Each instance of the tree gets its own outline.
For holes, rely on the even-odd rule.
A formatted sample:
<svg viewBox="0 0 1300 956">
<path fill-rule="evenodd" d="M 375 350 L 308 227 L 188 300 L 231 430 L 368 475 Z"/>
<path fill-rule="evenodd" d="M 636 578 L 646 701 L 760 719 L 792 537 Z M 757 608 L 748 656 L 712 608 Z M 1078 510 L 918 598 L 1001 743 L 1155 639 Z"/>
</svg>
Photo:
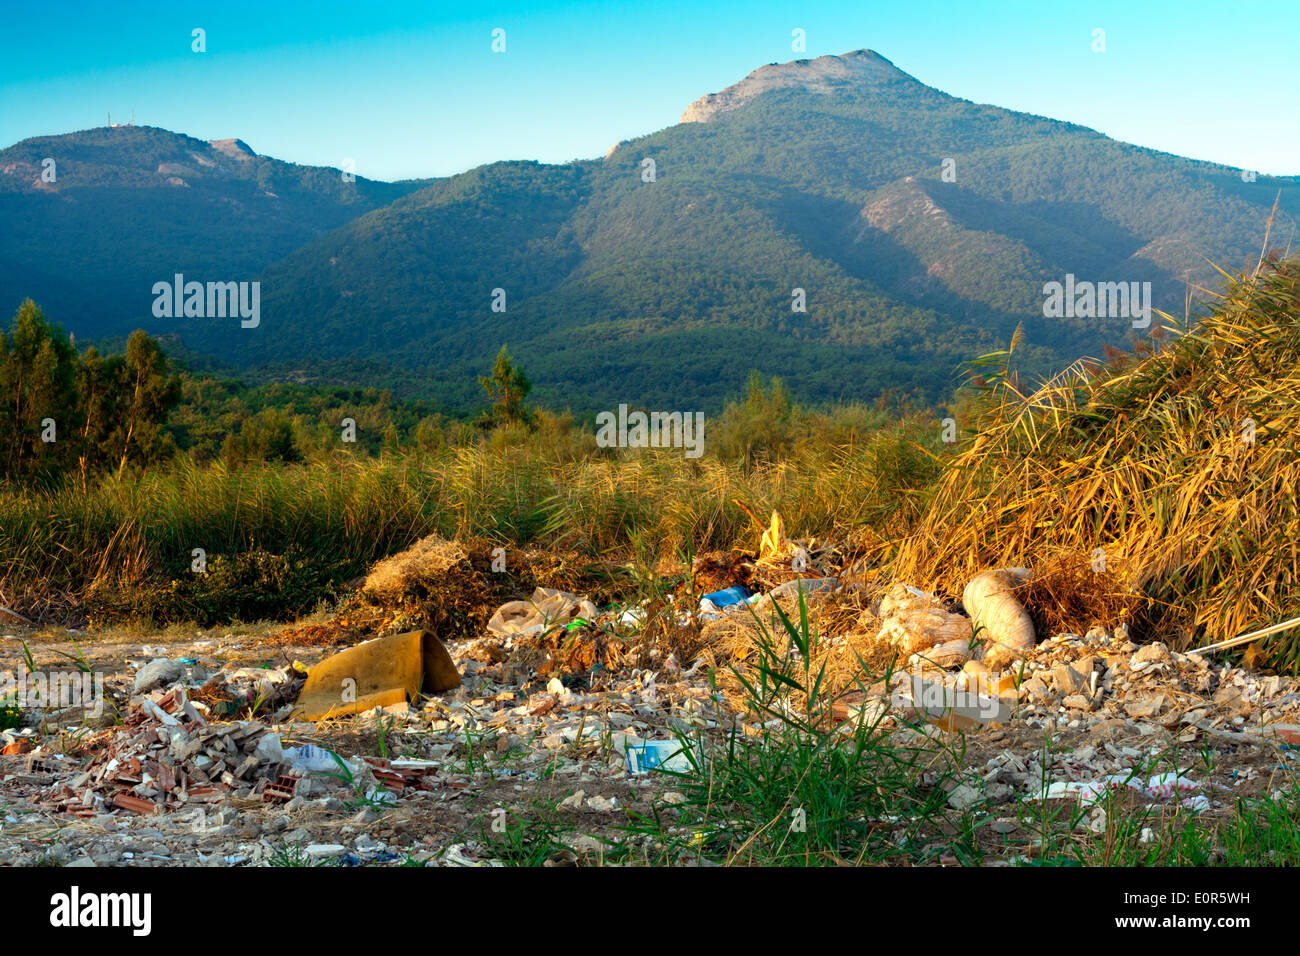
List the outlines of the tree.
<svg viewBox="0 0 1300 956">
<path fill-rule="evenodd" d="M 10 333 L 0 333 L 0 464 L 0 475 L 19 480 L 43 479 L 73 469 L 86 489 L 91 473 L 116 464 L 120 471 L 130 459 L 146 465 L 167 456 L 175 447 L 163 428 L 169 412 L 180 400 L 180 379 L 167 375 L 166 360 L 158 344 L 141 330 L 130 335 L 125 355 L 102 356 L 92 347 L 79 357 L 72 342 L 57 325 L 49 323 L 38 306 L 28 298 L 18 310 Z"/>
<path fill-rule="evenodd" d="M 765 386 L 763 376 L 754 369 L 749 376 L 746 400 L 742 403 L 728 402 L 712 431 L 711 445 L 720 457 L 741 459 L 747 468 L 759 461 L 777 459 L 791 447 L 802 428 L 799 411 L 792 404 L 780 377 L 772 377 L 770 387 Z"/>
<path fill-rule="evenodd" d="M 79 475 L 83 490 L 87 490 L 89 473 L 100 468 L 111 459 L 115 445 L 115 438 L 120 427 L 117 389 L 124 377 L 124 359 L 120 356 L 101 357 L 95 348 L 91 346 L 81 358 L 75 376 L 77 408 L 77 462 Z"/>
<path fill-rule="evenodd" d="M 233 433 L 227 435 L 222 447 L 222 456 L 228 466 L 232 467 L 251 461 L 275 461 L 292 462 L 300 460 L 302 456 L 297 446 L 294 425 L 278 408 L 265 408 L 244 420 L 237 435 Z"/>
<path fill-rule="evenodd" d="M 438 418 L 427 416 L 418 421 L 414 434 L 414 444 L 422 452 L 433 452 L 442 448 L 447 444 Z"/>
<path fill-rule="evenodd" d="M 479 376 L 479 382 L 487 393 L 492 406 L 491 414 L 481 419 L 481 424 L 487 426 L 521 422 L 533 428 L 535 422 L 535 411 L 522 403 L 531 389 L 531 383 L 523 370 L 516 367 L 504 344 L 494 363 L 490 377 Z"/>
<path fill-rule="evenodd" d="M 131 457 L 141 464 L 152 463 L 166 456 L 171 447 L 163 428 L 168 414 L 181 398 L 180 378 L 166 375 L 166 359 L 158 343 L 141 330 L 137 330 L 129 336 L 123 367 L 123 396 L 126 404 L 122 410 L 122 432 L 118 472 L 122 471 Z"/>
<path fill-rule="evenodd" d="M 71 426 L 76 364 L 76 352 L 60 328 L 47 322 L 41 309 L 29 298 L 22 303 L 15 317 L 11 335 L 0 334 L 0 432 L 5 446 L 0 454 L 6 476 L 20 478 L 50 472 L 68 461 L 69 440 L 58 441 L 60 434 L 71 438 L 66 430 Z M 54 421 L 55 442 L 44 442 L 41 437 L 47 419 Z"/>
</svg>

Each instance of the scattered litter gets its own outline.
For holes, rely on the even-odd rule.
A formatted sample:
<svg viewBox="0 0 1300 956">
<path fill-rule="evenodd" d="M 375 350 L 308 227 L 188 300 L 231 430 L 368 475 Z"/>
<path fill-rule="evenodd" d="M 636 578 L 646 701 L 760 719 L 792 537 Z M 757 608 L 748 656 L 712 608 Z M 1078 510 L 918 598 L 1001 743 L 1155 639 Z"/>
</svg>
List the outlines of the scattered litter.
<svg viewBox="0 0 1300 956">
<path fill-rule="evenodd" d="M 1024 568 L 1007 568 L 982 572 L 971 578 L 963 591 L 962 602 L 978 634 L 988 645 L 983 659 L 992 666 L 1001 666 L 1019 658 L 1035 646 L 1035 634 L 1033 624 L 1028 613 L 1016 595 L 1016 589 L 1029 578 L 1029 570 Z"/>
<path fill-rule="evenodd" d="M 1276 624 L 1217 643 L 1193 649 L 1187 653 L 1194 655 L 1234 647 L 1300 625 L 1300 616 L 1280 623 Z"/>
<path fill-rule="evenodd" d="M 176 682 L 186 673 L 187 665 L 184 661 L 159 658 L 151 661 L 140 668 L 136 675 L 133 689 L 136 694 L 144 693 Z"/>
<path fill-rule="evenodd" d="M 737 607 L 747 602 L 751 596 L 743 586 L 734 586 L 723 590 L 707 594 L 702 597 L 699 608 L 702 614 L 717 614 L 729 608 Z"/>
<path fill-rule="evenodd" d="M 1200 784 L 1178 774 L 1166 773 L 1151 776 L 1145 784 L 1134 778 L 1132 774 L 1116 773 L 1100 780 L 1088 781 L 1058 781 L 1051 784 L 1043 795 L 1043 799 L 1074 798 L 1086 805 L 1097 803 L 1107 794 L 1123 789 L 1128 789 L 1143 795 L 1149 799 L 1166 802 L 1174 801 L 1188 809 L 1199 812 L 1210 808 L 1210 801 L 1205 795 L 1197 793 Z"/>
<path fill-rule="evenodd" d="M 304 852 L 309 856 L 315 859 L 327 859 L 342 856 L 347 852 L 347 847 L 341 844 L 311 844 L 305 847 Z"/>
</svg>

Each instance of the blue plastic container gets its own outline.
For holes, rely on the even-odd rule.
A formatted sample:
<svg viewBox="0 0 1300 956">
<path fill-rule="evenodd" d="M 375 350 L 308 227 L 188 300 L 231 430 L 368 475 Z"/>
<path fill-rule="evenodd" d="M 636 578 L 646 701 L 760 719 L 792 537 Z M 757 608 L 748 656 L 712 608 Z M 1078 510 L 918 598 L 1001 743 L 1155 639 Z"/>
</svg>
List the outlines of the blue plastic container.
<svg viewBox="0 0 1300 956">
<path fill-rule="evenodd" d="M 744 602 L 751 596 L 743 586 L 739 585 L 705 595 L 702 599 L 710 602 L 719 609 Z"/>
</svg>

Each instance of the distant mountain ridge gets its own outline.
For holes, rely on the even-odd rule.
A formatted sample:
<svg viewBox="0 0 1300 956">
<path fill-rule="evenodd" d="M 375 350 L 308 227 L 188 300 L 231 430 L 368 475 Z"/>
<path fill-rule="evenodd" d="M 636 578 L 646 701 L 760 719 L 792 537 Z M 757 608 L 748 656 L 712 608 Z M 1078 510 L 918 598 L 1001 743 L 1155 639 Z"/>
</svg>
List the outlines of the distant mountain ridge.
<svg viewBox="0 0 1300 956">
<path fill-rule="evenodd" d="M 122 334 L 150 319 L 151 285 L 178 272 L 222 280 L 253 280 L 269 264 L 324 233 L 420 187 L 422 183 L 390 184 L 363 179 L 345 182 L 339 170 L 295 165 L 259 155 L 240 139 L 207 141 L 146 126 L 116 126 L 30 139 L 0 151 L 0 222 L 0 303 L 11 310 L 24 295 L 35 297 L 53 318 L 84 336 Z"/>
<path fill-rule="evenodd" d="M 344 183 L 338 172 L 279 164 L 230 139 L 209 143 L 154 130 L 139 144 L 110 129 L 30 141 L 0 152 L 0 211 L 24 217 L 23 240 L 3 239 L 0 296 L 32 295 L 77 334 L 100 334 L 133 324 L 180 335 L 185 345 L 228 361 L 324 380 L 353 375 L 469 408 L 478 400 L 475 376 L 507 341 L 546 401 L 586 411 L 618 405 L 709 411 L 740 387 L 751 368 L 785 376 L 794 394 L 809 400 L 868 399 L 892 388 L 942 397 L 962 360 L 1005 344 L 1023 322 L 1029 365 L 1046 370 L 1132 336 L 1132 324 L 1118 317 L 1045 319 L 1043 285 L 1073 275 L 1092 282 L 1150 282 L 1155 305 L 1182 313 L 1186 281 L 1213 282 L 1211 265 L 1240 266 L 1258 254 L 1274 199 L 1282 196 L 1272 239 L 1283 245 L 1295 235 L 1298 178 L 1242 177 L 1241 171 L 1124 144 L 1074 124 L 972 103 L 926 86 L 871 50 L 759 67 L 739 83 L 689 104 L 680 124 L 615 146 L 604 159 L 553 165 L 506 161 L 426 183 Z M 170 280 L 173 266 L 262 282 L 262 322 L 247 331 L 209 320 L 159 322 L 139 307 L 142 278 Z M 109 254 L 130 286 L 131 308 L 107 323 L 103 303 L 85 296 L 86 276 L 71 263 Z M 87 156 L 55 193 L 34 186 L 28 174 L 59 153 Z M 109 210 L 168 238 L 141 249 L 105 229 Z M 42 274 L 27 245 L 37 232 L 66 251 L 61 273 Z M 66 308 L 52 308 L 60 279 Z"/>
</svg>

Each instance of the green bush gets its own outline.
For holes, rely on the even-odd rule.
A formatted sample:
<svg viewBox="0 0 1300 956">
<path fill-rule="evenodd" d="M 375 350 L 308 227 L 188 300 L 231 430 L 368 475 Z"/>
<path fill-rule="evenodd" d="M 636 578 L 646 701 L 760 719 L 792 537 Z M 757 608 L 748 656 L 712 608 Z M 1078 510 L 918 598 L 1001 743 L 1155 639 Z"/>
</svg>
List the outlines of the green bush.
<svg viewBox="0 0 1300 956">
<path fill-rule="evenodd" d="M 319 556 L 307 557 L 300 552 L 284 555 L 257 550 L 227 557 L 219 554 L 208 557 L 206 573 L 187 570 L 166 581 L 151 581 L 126 593 L 120 593 L 103 601 L 101 612 L 104 616 L 148 620 L 158 625 L 176 622 L 192 622 L 204 626 L 244 621 L 289 620 L 314 608 L 320 601 L 335 598 L 335 583 L 350 570 L 341 562 L 322 562 Z"/>
</svg>

